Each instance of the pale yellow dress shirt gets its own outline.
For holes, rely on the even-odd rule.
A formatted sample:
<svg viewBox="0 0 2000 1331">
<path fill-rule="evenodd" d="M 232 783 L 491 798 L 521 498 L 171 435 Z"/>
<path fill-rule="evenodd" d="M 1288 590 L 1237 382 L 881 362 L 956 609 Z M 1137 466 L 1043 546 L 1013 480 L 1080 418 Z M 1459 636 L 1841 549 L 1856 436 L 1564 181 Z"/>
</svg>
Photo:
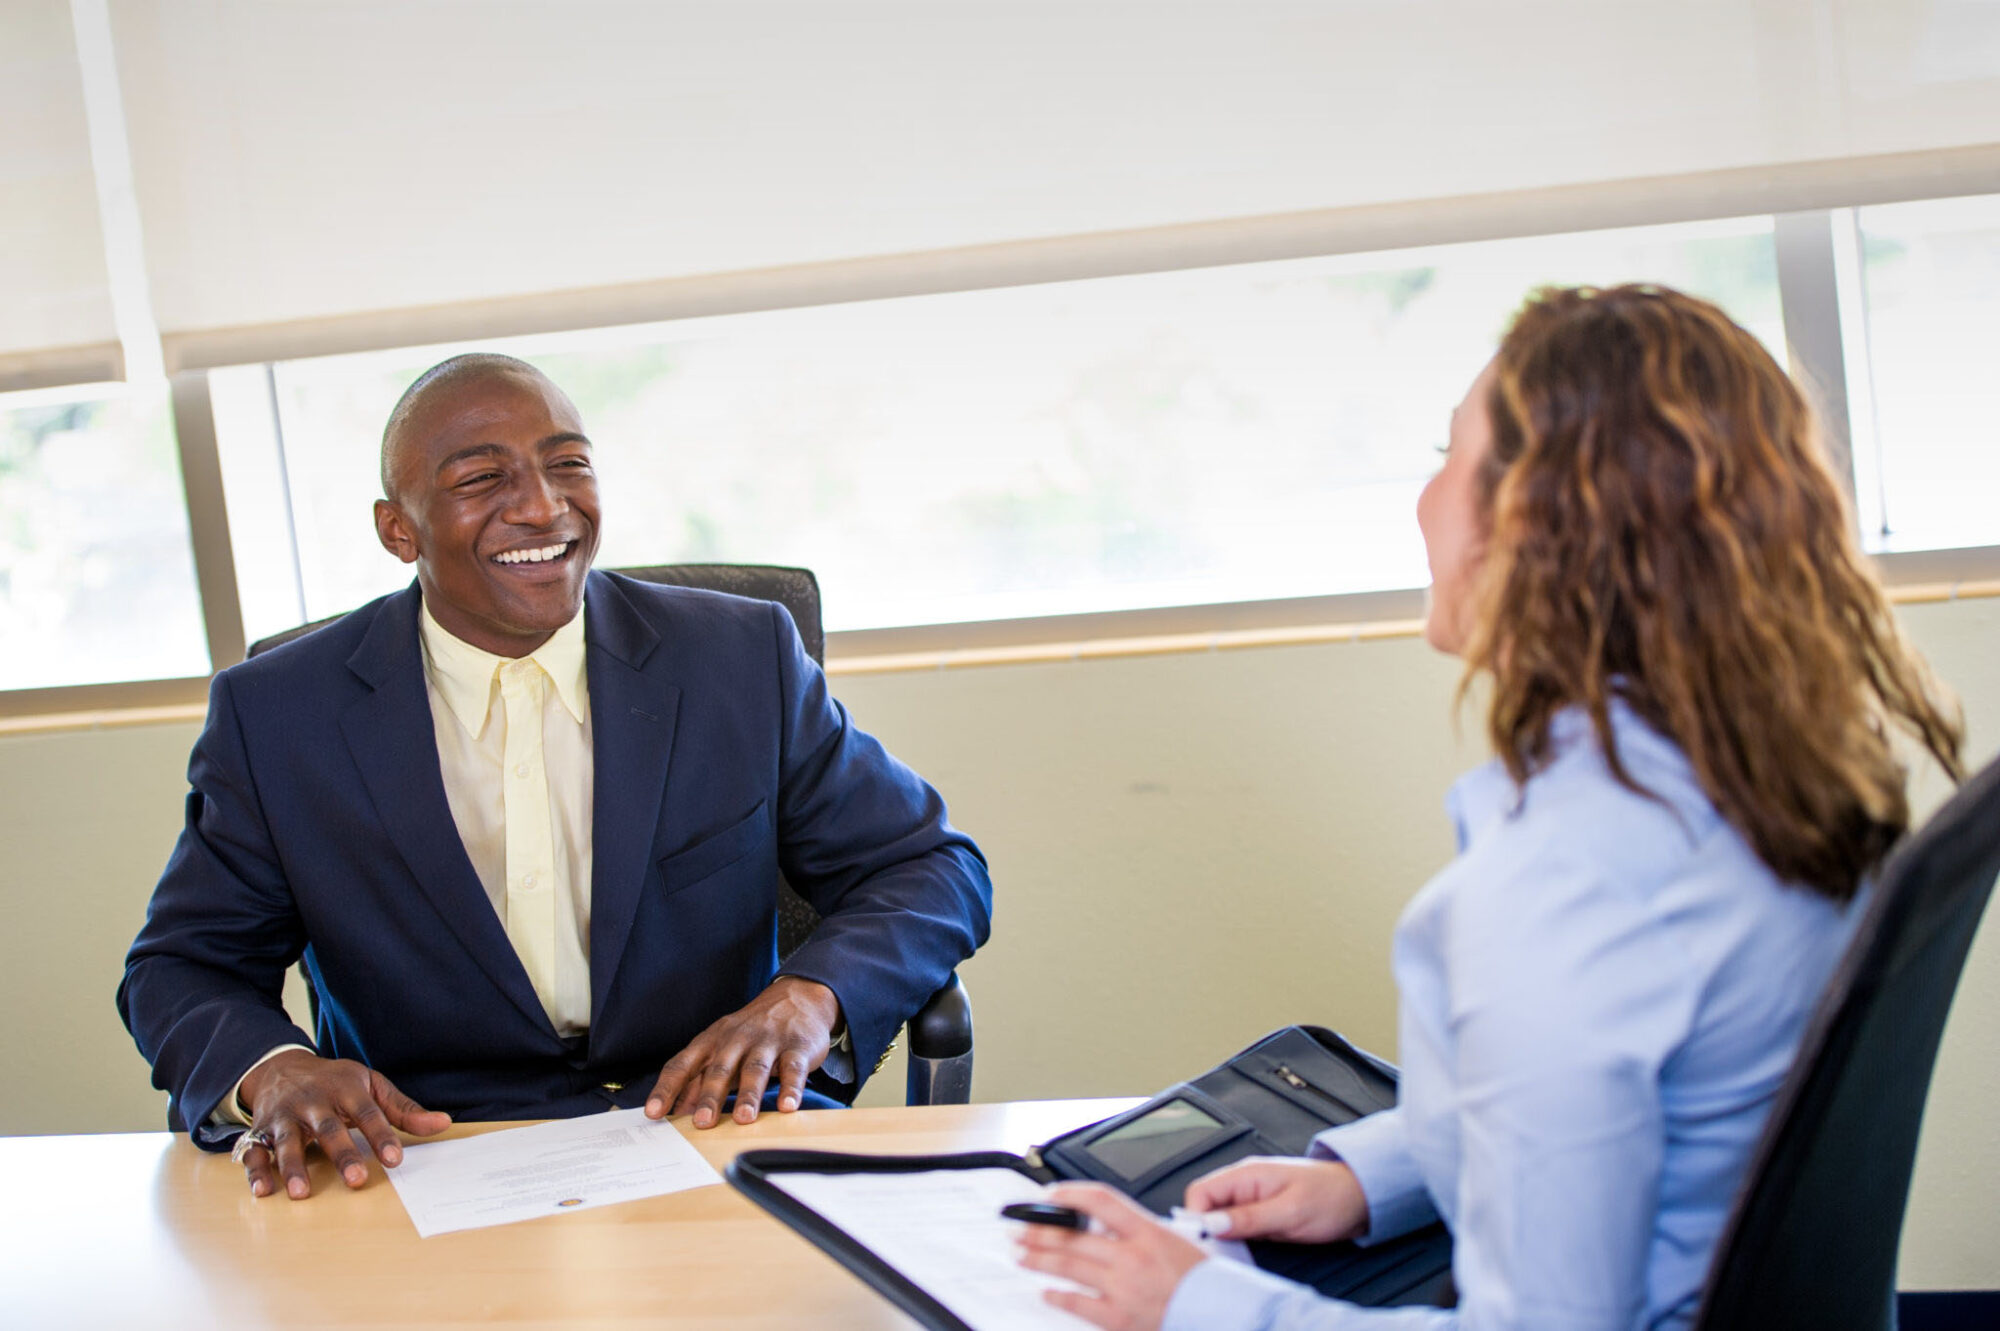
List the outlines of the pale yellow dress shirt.
<svg viewBox="0 0 2000 1331">
<path fill-rule="evenodd" d="M 447 803 L 466 853 L 554 1027 L 565 1038 L 587 1031 L 591 1014 L 589 959 L 594 791 L 594 759 L 582 610 L 526 658 L 505 659 L 466 643 L 440 626 L 425 603 L 419 625 L 426 683 Z M 238 1088 L 212 1115 L 217 1122 L 248 1124 Z M 304 1046 L 286 1044 L 266 1053 L 245 1075 L 278 1053 Z"/>
<path fill-rule="evenodd" d="M 466 643 L 441 628 L 426 605 L 419 620 L 426 679 L 447 803 L 468 857 L 556 1031 L 567 1038 L 589 1029 L 591 1011 L 588 941 L 590 936 L 594 765 L 582 611 L 527 657 L 507 660 Z"/>
</svg>

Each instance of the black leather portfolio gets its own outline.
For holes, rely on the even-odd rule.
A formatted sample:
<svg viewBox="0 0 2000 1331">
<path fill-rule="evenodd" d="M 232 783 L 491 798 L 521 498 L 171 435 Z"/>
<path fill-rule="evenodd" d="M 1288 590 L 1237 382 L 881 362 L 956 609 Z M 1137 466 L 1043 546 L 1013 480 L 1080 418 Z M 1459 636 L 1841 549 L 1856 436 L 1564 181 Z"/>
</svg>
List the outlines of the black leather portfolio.
<svg viewBox="0 0 2000 1331">
<path fill-rule="evenodd" d="M 1207 1073 L 1169 1089 L 1129 1111 L 1064 1134 L 1022 1155 L 995 1151 L 926 1156 L 874 1156 L 784 1149 L 744 1151 L 725 1171 L 731 1185 L 822 1249 L 910 1316 L 936 1331 L 972 1331 L 971 1327 L 885 1259 L 774 1181 L 789 1173 L 890 1174 L 943 1170 L 1007 1168 L 1041 1184 L 1086 1178 L 1112 1185 L 1163 1216 L 1181 1201 L 1190 1181 L 1251 1155 L 1302 1155 L 1316 1134 L 1395 1104 L 1396 1069 L 1321 1027 L 1294 1026 L 1273 1033 Z M 1297 1245 L 1254 1240 L 1248 1246 L 1258 1266 L 1338 1298 L 1370 1306 L 1447 1303 L 1451 1299 L 1449 1234 L 1439 1224 L 1380 1244 Z"/>
</svg>

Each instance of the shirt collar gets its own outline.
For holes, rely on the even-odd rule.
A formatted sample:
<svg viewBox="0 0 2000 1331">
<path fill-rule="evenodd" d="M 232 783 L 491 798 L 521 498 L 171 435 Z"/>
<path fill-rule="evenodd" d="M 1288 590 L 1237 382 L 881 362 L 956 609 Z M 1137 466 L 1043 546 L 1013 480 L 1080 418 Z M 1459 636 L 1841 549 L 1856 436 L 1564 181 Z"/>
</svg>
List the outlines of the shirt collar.
<svg viewBox="0 0 2000 1331">
<path fill-rule="evenodd" d="M 1608 717 L 1623 766 L 1642 786 L 1663 799 L 1686 820 L 1708 806 L 1681 750 L 1645 723 L 1622 697 L 1614 695 L 1608 702 Z M 1451 788 L 1445 804 L 1455 826 L 1460 852 L 1486 827 L 1521 810 L 1525 792 L 1516 786 L 1501 760 L 1496 758 L 1464 774 Z M 1565 778 L 1580 758 L 1593 774 L 1605 767 L 1587 708 L 1573 704 L 1550 717 L 1548 759 L 1529 779 Z"/>
<path fill-rule="evenodd" d="M 420 613 L 420 635 L 427 679 L 466 732 L 476 740 L 482 735 L 491 711 L 491 697 L 497 670 L 509 660 L 462 641 L 439 624 L 425 602 Z M 549 678 L 563 706 L 578 724 L 584 724 L 587 693 L 584 612 L 580 607 L 579 613 L 524 659 L 535 661 Z"/>
</svg>

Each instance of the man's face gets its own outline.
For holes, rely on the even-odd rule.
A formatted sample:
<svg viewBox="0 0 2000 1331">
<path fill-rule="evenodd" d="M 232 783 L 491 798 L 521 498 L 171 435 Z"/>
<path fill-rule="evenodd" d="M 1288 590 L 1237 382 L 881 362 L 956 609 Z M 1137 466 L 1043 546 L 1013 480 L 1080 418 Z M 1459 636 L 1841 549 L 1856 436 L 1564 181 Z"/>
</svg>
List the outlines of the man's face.
<svg viewBox="0 0 2000 1331">
<path fill-rule="evenodd" d="M 544 377 L 521 372 L 496 371 L 436 387 L 402 425 L 394 458 L 395 497 L 375 504 L 378 533 L 385 547 L 406 563 L 415 562 L 425 601 L 441 626 L 467 643 L 505 657 L 525 656 L 578 613 L 598 541 L 599 504 L 590 446 L 572 403 Z"/>
</svg>

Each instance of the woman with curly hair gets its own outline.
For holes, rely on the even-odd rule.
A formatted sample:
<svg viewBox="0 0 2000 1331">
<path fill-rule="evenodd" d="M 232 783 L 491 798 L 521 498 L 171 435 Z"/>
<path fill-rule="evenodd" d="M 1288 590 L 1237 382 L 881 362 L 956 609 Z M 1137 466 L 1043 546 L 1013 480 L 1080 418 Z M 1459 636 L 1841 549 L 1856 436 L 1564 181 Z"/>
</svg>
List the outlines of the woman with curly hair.
<svg viewBox="0 0 2000 1331">
<path fill-rule="evenodd" d="M 1361 1309 L 1204 1253 L 1116 1193 L 1087 1184 L 1056 1191 L 1099 1222 L 1089 1234 L 1029 1227 L 1023 1264 L 1084 1286 L 1047 1297 L 1101 1327 L 1218 1331 L 1359 1328 L 1567 1331 L 1690 1325 L 1714 1247 L 1809 1014 L 1846 943 L 1870 873 L 1909 823 L 1904 776 L 1888 734 L 1901 727 L 1956 777 L 1961 726 L 1909 649 L 1862 554 L 1803 396 L 1760 344 L 1713 305 L 1658 286 L 1545 290 L 1527 303 L 1454 415 L 1447 458 L 1417 505 L 1434 577 L 1425 637 L 1467 665 L 1460 693 L 1481 684 L 1494 760 L 1458 782 L 1449 798 L 1461 853 L 1410 901 L 1393 940 L 1403 1074 L 1399 1107 L 1322 1134 L 1308 1158 L 1246 1160 L 1192 1184 L 1186 1202 L 1234 1238 L 1371 1242 L 1442 1218 L 1453 1233 L 1457 1308 Z"/>
</svg>

